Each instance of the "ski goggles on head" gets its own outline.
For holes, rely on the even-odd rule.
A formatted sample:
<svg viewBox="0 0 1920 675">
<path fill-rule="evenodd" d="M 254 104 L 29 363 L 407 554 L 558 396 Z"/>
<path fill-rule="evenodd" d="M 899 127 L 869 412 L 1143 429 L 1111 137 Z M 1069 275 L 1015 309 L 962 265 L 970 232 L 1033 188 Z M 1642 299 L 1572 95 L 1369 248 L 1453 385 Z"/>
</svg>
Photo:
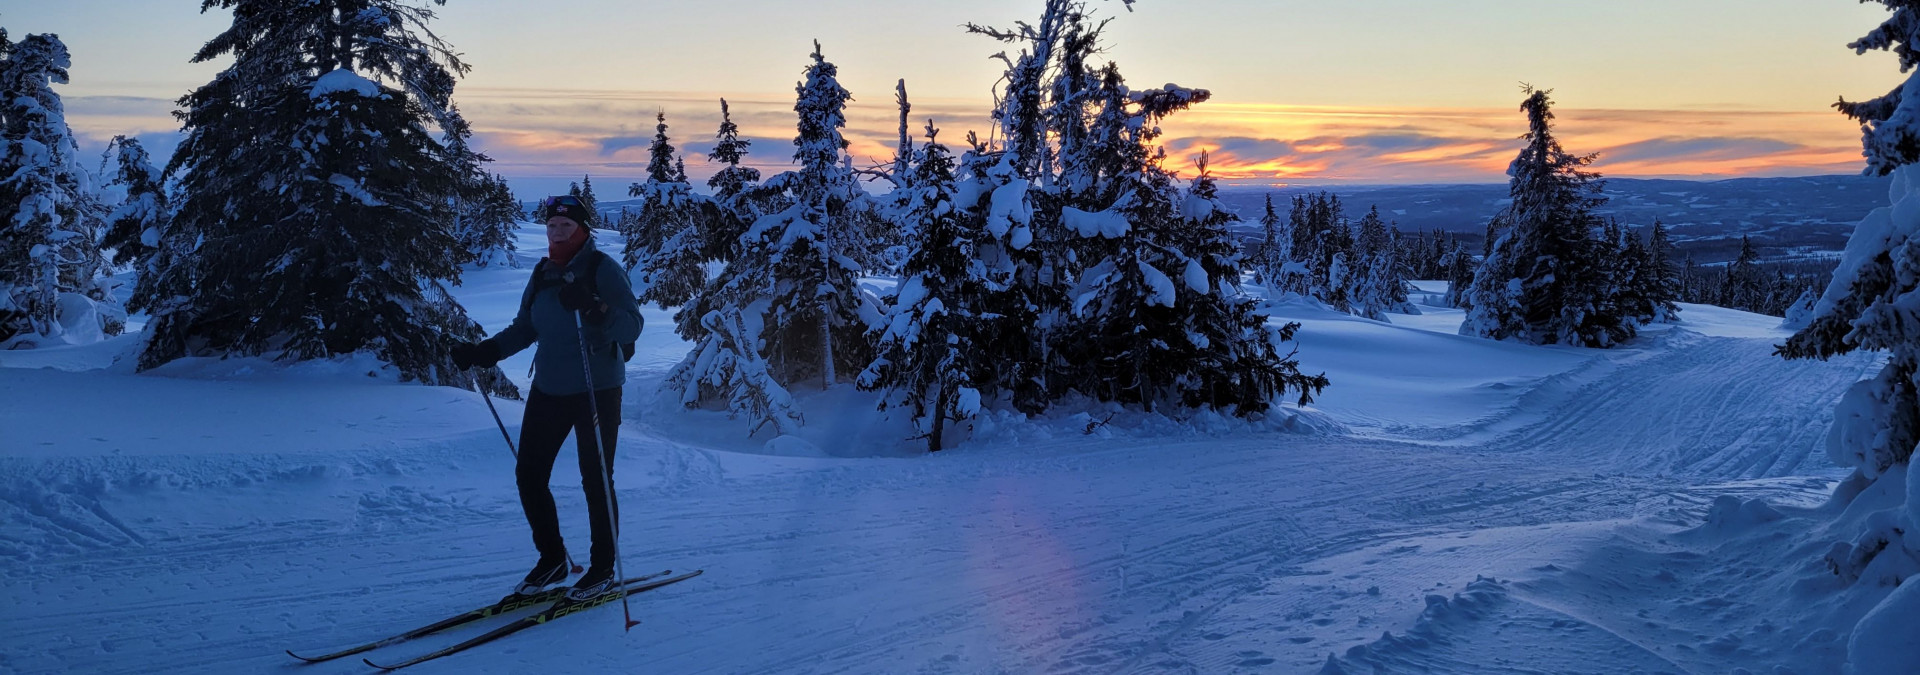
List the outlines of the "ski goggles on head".
<svg viewBox="0 0 1920 675">
<path fill-rule="evenodd" d="M 540 203 L 539 214 L 542 220 L 550 219 L 554 217 L 565 217 L 585 226 L 591 226 L 592 213 L 579 198 L 569 195 L 547 197 Z"/>
</svg>

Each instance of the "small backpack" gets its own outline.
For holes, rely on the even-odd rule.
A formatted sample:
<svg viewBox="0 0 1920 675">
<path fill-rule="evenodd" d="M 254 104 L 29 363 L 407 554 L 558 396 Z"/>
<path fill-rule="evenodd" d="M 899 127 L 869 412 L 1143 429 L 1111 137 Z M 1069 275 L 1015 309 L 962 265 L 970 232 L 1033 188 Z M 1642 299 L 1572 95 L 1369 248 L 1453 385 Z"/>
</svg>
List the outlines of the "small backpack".
<svg viewBox="0 0 1920 675">
<path fill-rule="evenodd" d="M 544 268 L 549 260 L 542 258 L 533 270 L 533 276 L 535 287 L 533 293 L 528 293 L 521 307 L 521 312 L 530 312 L 531 303 L 534 296 L 548 286 L 564 285 L 567 281 L 565 274 L 559 282 L 547 282 L 543 276 Z M 595 249 L 590 252 L 590 263 L 587 271 L 589 288 L 597 295 L 597 276 L 602 260 L 609 257 L 605 252 Z M 625 342 L 616 344 L 624 361 L 630 362 L 636 350 L 636 342 Z"/>
</svg>

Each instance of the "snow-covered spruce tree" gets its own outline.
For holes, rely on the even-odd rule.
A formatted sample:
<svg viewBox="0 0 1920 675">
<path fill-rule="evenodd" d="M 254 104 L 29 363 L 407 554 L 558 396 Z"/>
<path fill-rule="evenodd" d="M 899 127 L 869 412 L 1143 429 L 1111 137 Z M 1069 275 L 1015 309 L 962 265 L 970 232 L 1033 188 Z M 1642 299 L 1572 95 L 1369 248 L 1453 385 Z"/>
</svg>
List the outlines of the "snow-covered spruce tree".
<svg viewBox="0 0 1920 675">
<path fill-rule="evenodd" d="M 1625 318 L 1622 302 L 1627 299 L 1622 296 L 1628 291 L 1624 283 L 1632 271 L 1622 253 L 1625 242 L 1624 228 L 1616 218 L 1604 218 L 1592 246 L 1597 291 L 1595 295 L 1598 314 Z"/>
<path fill-rule="evenodd" d="M 1292 255 L 1302 274 L 1287 276 L 1294 284 L 1285 290 L 1314 298 L 1339 311 L 1347 311 L 1351 308 L 1349 276 L 1348 272 L 1356 267 L 1354 257 L 1355 237 L 1344 215 L 1344 206 L 1336 195 L 1323 191 L 1315 194 L 1295 197 L 1289 216 L 1294 236 Z"/>
<path fill-rule="evenodd" d="M 1349 300 L 1351 313 L 1371 319 L 1387 322 L 1387 313 L 1417 313 L 1410 303 L 1407 288 L 1406 271 L 1400 258 L 1395 236 L 1389 233 L 1387 225 L 1379 216 L 1377 207 L 1372 207 L 1361 223 L 1355 251 L 1350 255 L 1358 263 L 1347 277 L 1345 295 Z"/>
<path fill-rule="evenodd" d="M 1044 177 L 1051 178 L 1051 149 L 1047 142 L 1048 122 L 1043 97 L 1049 88 L 1047 78 L 1065 32 L 1078 27 L 1084 20 L 1083 2 L 1079 0 L 1048 0 L 1037 24 L 1018 23 L 1014 29 L 1000 29 L 969 23 L 966 27 L 970 33 L 980 34 L 1005 43 L 1023 45 L 1019 55 L 1011 58 L 1002 53 L 997 57 L 1007 63 L 1005 87 L 996 92 L 996 102 L 992 115 L 998 126 L 1003 145 L 1004 159 L 1017 178 L 1037 183 Z"/>
<path fill-rule="evenodd" d="M 636 221 L 632 221 L 623 256 L 624 265 L 639 272 L 636 290 L 641 303 L 652 302 L 663 308 L 684 306 L 706 287 L 705 263 L 709 260 L 704 222 L 715 215 L 712 201 L 694 192 L 675 159 L 664 116 L 662 112 L 657 114 L 656 135 L 651 145 L 647 181 L 630 186 L 629 194 L 643 199 Z"/>
<path fill-rule="evenodd" d="M 842 162 L 844 105 L 852 96 L 836 82 L 837 67 L 825 60 L 817 43 L 804 82 L 797 86 L 798 130 L 795 159 L 801 168 L 769 178 L 767 188 L 783 192 L 792 205 L 784 210 L 759 217 L 741 239 L 739 256 L 726 266 L 707 297 L 714 308 L 701 318 L 708 332 L 666 380 L 688 406 L 725 399 L 736 414 L 749 414 L 754 430 L 770 422 L 783 434 L 799 421 L 784 387 L 808 380 L 831 386 L 842 372 L 857 372 L 871 362 L 871 349 L 866 340 L 866 328 L 880 317 L 874 298 L 855 284 L 859 265 L 848 252 L 861 244 L 846 214 L 861 188 Z"/>
<path fill-rule="evenodd" d="M 730 263 L 741 254 L 741 237 L 761 213 L 753 196 L 761 177 L 758 169 L 740 165 L 752 142 L 739 136 L 738 127 L 731 120 L 727 101 L 721 99 L 722 120 L 716 135 L 716 145 L 707 155 L 710 162 L 721 164 L 722 168 L 709 179 L 707 185 L 712 191 L 711 206 L 703 211 L 705 216 L 699 222 L 697 239 L 702 247 L 701 256 L 705 262 Z M 702 320 L 713 307 L 712 296 L 716 288 L 714 281 L 705 279 L 703 272 L 700 288 L 680 304 L 674 315 L 676 333 L 690 342 L 699 341 L 707 334 Z M 675 248 L 682 256 L 686 249 Z"/>
<path fill-rule="evenodd" d="M 974 211 L 959 206 L 954 160 L 929 124 L 927 141 L 917 154 L 911 177 L 898 180 L 907 210 L 903 220 L 913 234 L 898 290 L 875 334 L 875 359 L 856 380 L 862 388 L 886 390 L 881 406 L 911 409 L 915 427 L 927 438 L 929 451 L 942 450 L 947 422 L 960 422 L 978 415 L 983 397 L 974 384 L 974 375 L 991 365 L 975 338 L 983 325 L 979 304 L 991 282 L 981 277 L 976 255 L 979 242 L 987 237 Z"/>
<path fill-rule="evenodd" d="M 1622 317 L 1640 326 L 1653 323 L 1660 313 L 1657 305 L 1658 281 L 1649 274 L 1650 270 L 1646 264 L 1649 254 L 1636 232 L 1628 231 L 1623 233 L 1623 244 L 1619 248 L 1619 257 L 1613 261 L 1616 293 L 1613 303 Z"/>
<path fill-rule="evenodd" d="M 1768 285 L 1764 272 L 1758 268 L 1758 255 L 1748 236 L 1743 235 L 1741 249 L 1735 261 L 1729 264 L 1724 281 L 1718 295 L 1720 305 L 1749 312 L 1762 312 Z"/>
<path fill-rule="evenodd" d="M 866 339 L 866 321 L 874 316 L 873 298 L 858 287 L 856 275 L 862 270 L 857 259 L 867 248 L 851 212 L 865 193 L 843 160 L 847 142 L 840 131 L 845 125 L 844 107 L 852 95 L 837 82 L 837 66 L 825 60 L 817 42 L 804 81 L 796 87 L 798 127 L 794 159 L 800 169 L 775 176 L 767 182 L 788 194 L 794 204 L 788 210 L 760 218 L 745 236 L 769 257 L 774 285 L 767 321 L 775 335 L 769 336 L 768 361 L 785 383 L 818 378 L 824 387 L 837 382 L 841 372 L 857 373 L 870 362 L 871 349 Z"/>
<path fill-rule="evenodd" d="M 77 144 L 65 120 L 62 100 L 52 85 L 67 83 L 70 58 L 66 46 L 53 34 L 28 35 L 16 45 L 0 31 L 0 348 L 32 347 L 46 342 L 87 343 L 121 331 L 125 312 L 99 279 L 107 264 L 98 242 L 106 228 L 106 210 L 94 195 L 92 179 L 79 162 Z"/>
<path fill-rule="evenodd" d="M 591 183 L 591 178 L 590 174 L 584 174 L 581 183 L 581 187 L 579 197 L 584 207 L 591 213 L 598 214 L 597 203 L 597 199 Z"/>
<path fill-rule="evenodd" d="M 1207 168 L 1207 155 L 1204 151 L 1197 160 L 1196 173 L 1182 203 L 1181 222 L 1175 234 L 1186 263 L 1176 288 L 1176 307 L 1184 322 L 1187 341 L 1195 351 L 1188 372 L 1174 382 L 1183 405 L 1233 411 L 1243 416 L 1265 410 L 1289 389 L 1299 390 L 1302 406 L 1329 383 L 1324 375 L 1303 376 L 1292 353 L 1281 355 L 1276 345 L 1291 340 L 1301 324 L 1291 321 L 1276 329 L 1268 324 L 1268 317 L 1256 310 L 1257 302 L 1242 291 L 1240 263 L 1229 227 L 1240 222 L 1219 199 L 1217 187 Z"/>
<path fill-rule="evenodd" d="M 889 185 L 889 192 L 883 196 L 869 198 L 872 214 L 885 222 L 884 230 L 893 233 L 892 242 L 884 245 L 869 267 L 870 271 L 898 277 L 910 251 L 914 236 L 915 218 L 912 214 L 915 198 L 911 190 L 914 181 L 917 152 L 910 131 L 911 105 L 904 78 L 896 84 L 896 103 L 898 110 L 898 137 L 892 161 L 883 168 L 872 171 Z M 876 232 L 882 238 L 888 238 L 885 232 Z"/>
<path fill-rule="evenodd" d="M 500 266 L 517 267 L 517 230 L 525 215 L 504 177 L 497 174 L 482 172 L 461 186 L 462 194 L 457 202 L 458 210 L 455 236 L 468 261 L 479 267 Z"/>
<path fill-rule="evenodd" d="M 1411 294 L 1415 289 L 1411 282 L 1412 268 L 1408 258 L 1417 251 L 1417 247 L 1410 247 L 1404 236 L 1393 223 L 1389 223 L 1389 243 L 1383 255 L 1387 256 L 1386 264 L 1379 266 L 1381 272 L 1375 283 L 1382 291 L 1382 295 L 1386 300 L 1387 312 L 1407 315 L 1417 315 L 1421 313 L 1411 300 Z"/>
<path fill-rule="evenodd" d="M 1814 308 L 1811 322 L 1776 350 L 1786 358 L 1826 358 L 1859 350 L 1887 352 L 1886 364 L 1876 377 L 1856 383 L 1841 399 L 1827 440 L 1830 458 L 1854 473 L 1836 489 L 1834 501 L 1863 517 L 1866 530 L 1851 544 L 1837 543 L 1826 559 L 1829 569 L 1864 593 L 1887 594 L 1853 629 L 1848 644 L 1849 667 L 1855 672 L 1893 672 L 1913 665 L 1913 618 L 1920 615 L 1920 586 L 1910 578 L 1920 567 L 1920 474 L 1913 471 L 1913 456 L 1920 447 L 1920 166 L 1920 71 L 1920 4 L 1910 0 L 1881 0 L 1894 16 L 1850 47 L 1859 52 L 1888 48 L 1896 53 L 1907 81 L 1884 97 L 1858 102 L 1841 101 L 1836 107 L 1862 124 L 1866 174 L 1891 175 L 1890 206 L 1875 209 L 1855 227 L 1832 279 Z"/>
<path fill-rule="evenodd" d="M 690 203 L 691 188 L 676 172 L 675 149 L 670 142 L 664 111 L 656 114 L 656 133 L 650 144 L 646 181 L 629 185 L 628 195 L 641 198 L 642 204 L 635 218 L 622 221 L 627 229 L 622 231 L 627 239 L 623 257 L 624 264 L 631 269 L 641 266 L 679 232 L 694 225 L 693 210 Z"/>
<path fill-rule="evenodd" d="M 179 102 L 187 135 L 168 168 L 180 177 L 181 199 L 163 239 L 173 239 L 182 256 L 160 269 L 149 342 L 139 361 L 143 370 L 189 355 L 271 354 L 283 359 L 312 359 L 365 351 L 394 366 L 404 379 L 467 387 L 476 382 L 507 396 L 516 392 L 497 370 L 475 373 L 454 370 L 446 352 L 457 341 L 478 339 L 482 332 L 445 290 L 460 275 L 452 205 L 460 181 L 454 158 L 428 127 L 458 136 L 465 127 L 450 99 L 457 75 L 468 68 L 425 24 L 434 16 L 430 9 L 397 0 L 207 0 L 203 9 L 231 9 L 234 23 L 195 54 L 196 63 L 232 56 L 233 64 Z"/>
<path fill-rule="evenodd" d="M 1002 30 L 970 24 L 969 30 L 1018 47 L 1017 57 L 1002 57 L 1008 68 L 994 91 L 998 149 L 968 134 L 970 149 L 962 155 L 960 174 L 962 206 L 986 209 L 994 239 L 980 244 L 979 260 L 996 284 L 985 299 L 987 324 L 979 341 L 994 354 L 992 372 L 981 374 L 976 386 L 989 398 L 1005 397 L 1020 411 L 1037 414 L 1069 389 L 1058 371 L 1068 365 L 1059 348 L 1069 311 L 1067 293 L 1083 267 L 1086 253 L 1062 222 L 1063 208 L 1101 209 L 1113 199 L 1099 183 L 1103 168 L 1095 164 L 1103 146 L 1118 141 L 1114 136 L 1096 137 L 1097 130 L 1123 127 L 1095 119 L 1102 114 L 1126 118 L 1125 104 L 1109 105 L 1107 98 L 1126 98 L 1124 87 L 1106 87 L 1107 72 L 1090 62 L 1098 50 L 1101 22 L 1095 23 L 1081 0 L 1047 0 L 1039 19 Z"/>
<path fill-rule="evenodd" d="M 1493 241 L 1468 294 L 1469 309 L 1460 334 L 1541 344 L 1558 343 L 1610 348 L 1631 336 L 1631 325 L 1605 312 L 1605 280 L 1592 231 L 1600 223 L 1592 211 L 1604 202 L 1598 175 L 1584 170 L 1594 157 L 1568 154 L 1553 135 L 1550 92 L 1529 87 L 1521 108 L 1529 118 L 1529 131 L 1521 137 L 1528 142 L 1509 167 L 1511 203 L 1490 221 Z"/>
<path fill-rule="evenodd" d="M 1478 263 L 1464 243 L 1456 242 L 1453 248 L 1443 260 L 1449 283 L 1445 299 L 1446 306 L 1465 309 L 1471 307 L 1468 294 L 1478 269 Z"/>
<path fill-rule="evenodd" d="M 1447 279 L 1447 270 L 1443 260 L 1452 249 L 1450 238 L 1444 230 L 1436 229 L 1421 236 L 1418 243 L 1405 249 L 1411 253 L 1407 262 L 1414 279 L 1433 280 Z"/>
<path fill-rule="evenodd" d="M 738 127 L 731 121 L 729 108 L 725 99 L 721 99 L 722 121 L 716 135 L 716 145 L 708 154 L 709 161 L 724 165 L 707 183 L 712 192 L 715 202 L 728 212 L 741 218 L 743 225 L 731 236 L 714 236 L 715 245 L 730 250 L 737 248 L 737 235 L 745 232 L 744 223 L 751 223 L 754 205 L 745 196 L 759 183 L 761 175 L 758 169 L 741 165 L 742 160 L 749 152 L 752 141 L 740 137 Z M 712 256 L 716 259 L 731 259 L 733 254 L 717 252 Z"/>
<path fill-rule="evenodd" d="M 1780 326 L 1783 330 L 1799 331 L 1806 328 L 1811 322 L 1820 297 L 1812 286 L 1803 289 L 1800 295 L 1787 308 L 1782 322 Z"/>
<path fill-rule="evenodd" d="M 112 185 L 122 186 L 126 193 L 122 201 L 107 217 L 109 224 L 100 248 L 111 251 L 114 264 L 141 267 L 157 246 L 163 225 L 170 211 L 162 171 L 153 165 L 147 152 L 138 140 L 124 136 L 116 136 L 110 141 L 107 152 L 111 155 L 117 149 L 116 173 Z"/>
<path fill-rule="evenodd" d="M 1344 216 L 1337 200 L 1330 200 L 1317 213 L 1321 216 L 1314 226 L 1318 235 L 1317 256 L 1312 262 L 1314 274 L 1310 294 L 1336 310 L 1352 312 L 1353 273 L 1356 267 L 1356 238 L 1350 223 Z"/>
<path fill-rule="evenodd" d="M 1652 227 L 1640 276 L 1644 282 L 1648 298 L 1654 309 L 1653 323 L 1670 323 L 1676 321 L 1680 310 L 1676 303 L 1683 293 L 1682 279 L 1672 259 L 1673 246 L 1668 231 L 1660 220 L 1656 219 Z M 1690 256 L 1687 263 L 1691 266 Z"/>
<path fill-rule="evenodd" d="M 1250 257 L 1249 262 L 1256 283 L 1268 289 L 1270 295 L 1276 297 L 1287 287 L 1286 276 L 1292 259 L 1293 243 L 1292 220 L 1279 215 L 1273 203 L 1272 194 L 1265 196 L 1264 212 L 1259 222 L 1262 228 L 1262 238 Z"/>
<path fill-rule="evenodd" d="M 1280 292 L 1311 297 L 1314 285 L 1315 261 L 1318 257 L 1322 239 L 1316 229 L 1314 214 L 1314 198 L 1306 195 L 1296 195 L 1291 201 L 1286 229 L 1292 233 L 1289 259 L 1282 270 Z"/>
<path fill-rule="evenodd" d="M 1304 400 L 1325 381 L 1299 376 L 1295 364 L 1275 353 L 1274 334 L 1239 289 L 1239 267 L 1226 224 L 1236 219 L 1218 201 L 1213 182 L 1203 166 L 1190 191 L 1179 190 L 1159 164 L 1162 156 L 1153 144 L 1161 118 L 1209 99 L 1210 92 L 1173 86 L 1139 92 L 1126 91 L 1116 69 L 1109 65 L 1103 75 L 1104 107 L 1091 134 L 1098 152 L 1090 155 L 1099 195 L 1113 195 L 1107 207 L 1096 212 L 1069 206 L 1062 215 L 1066 226 L 1089 243 L 1090 262 L 1072 293 L 1074 314 L 1061 345 L 1073 389 L 1103 400 L 1139 405 L 1149 412 L 1162 405 L 1213 407 L 1244 415 L 1263 411 L 1290 385 L 1301 389 Z"/>
<path fill-rule="evenodd" d="M 1785 311 L 1804 289 L 1795 287 L 1792 279 L 1782 269 L 1776 268 L 1768 279 L 1766 287 L 1767 291 L 1761 306 L 1761 313 L 1784 317 Z"/>
<path fill-rule="evenodd" d="M 1098 239 L 1107 252 L 1094 258 L 1072 293 L 1074 316 L 1060 345 L 1072 388 L 1106 401 L 1136 404 L 1151 412 L 1157 404 L 1171 403 L 1176 378 L 1185 376 L 1195 345 L 1189 340 L 1176 309 L 1177 291 L 1168 271 L 1183 275 L 1187 262 L 1171 241 L 1179 216 L 1178 193 L 1165 172 L 1149 172 L 1144 161 L 1132 176 L 1114 176 L 1129 183 L 1129 189 L 1105 210 L 1092 213 L 1068 206 L 1064 215 L 1066 225 L 1083 238 Z"/>
<path fill-rule="evenodd" d="M 647 168 L 647 183 L 665 183 L 682 182 L 683 178 L 677 168 L 676 148 L 671 144 L 671 138 L 667 134 L 669 127 L 665 121 L 664 110 L 656 113 L 656 134 L 649 146 L 649 162 Z"/>
<path fill-rule="evenodd" d="M 516 250 L 517 228 L 524 215 L 503 178 L 483 169 L 492 159 L 470 147 L 471 128 L 457 113 L 447 117 L 444 132 L 446 152 L 456 179 L 452 204 L 454 215 L 453 234 L 459 245 L 457 259 L 461 264 L 518 266 L 512 253 Z"/>
</svg>

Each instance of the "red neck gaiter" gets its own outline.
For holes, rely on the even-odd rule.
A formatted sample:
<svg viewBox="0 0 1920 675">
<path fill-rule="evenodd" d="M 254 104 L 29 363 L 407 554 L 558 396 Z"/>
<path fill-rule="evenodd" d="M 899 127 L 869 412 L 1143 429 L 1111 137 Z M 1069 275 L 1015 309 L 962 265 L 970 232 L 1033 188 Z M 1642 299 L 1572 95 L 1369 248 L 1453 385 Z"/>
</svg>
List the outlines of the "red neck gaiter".
<svg viewBox="0 0 1920 675">
<path fill-rule="evenodd" d="M 589 237 L 589 230 L 584 227 L 578 227 L 570 238 L 559 243 L 549 243 L 549 253 L 548 258 L 563 269 L 583 247 Z"/>
</svg>

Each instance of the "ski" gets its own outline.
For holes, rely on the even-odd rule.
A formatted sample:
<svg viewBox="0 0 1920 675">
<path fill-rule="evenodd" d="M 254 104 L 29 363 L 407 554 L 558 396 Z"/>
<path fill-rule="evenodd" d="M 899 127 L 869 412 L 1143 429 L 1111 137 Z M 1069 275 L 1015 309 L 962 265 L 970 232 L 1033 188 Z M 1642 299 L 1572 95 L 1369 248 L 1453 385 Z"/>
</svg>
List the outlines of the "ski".
<svg viewBox="0 0 1920 675">
<path fill-rule="evenodd" d="M 285 649 L 288 655 L 303 662 L 314 663 L 329 661 L 426 636 L 476 621 L 552 602 L 563 597 L 568 588 L 563 585 L 536 593 L 523 595 L 517 594 L 510 595 L 493 604 L 466 612 L 393 636 L 336 652 L 315 656 L 304 656 Z M 640 583 L 672 574 L 669 570 L 623 580 L 622 585 Z"/>
<path fill-rule="evenodd" d="M 366 665 L 386 671 L 392 671 L 466 650 L 501 638 L 534 626 L 618 600 L 624 597 L 682 581 L 701 575 L 704 570 L 696 570 L 685 574 L 627 585 L 619 590 L 582 602 L 575 602 L 562 598 L 537 614 L 522 618 L 460 643 L 392 665 L 377 664 L 367 659 L 362 659 Z"/>
</svg>

